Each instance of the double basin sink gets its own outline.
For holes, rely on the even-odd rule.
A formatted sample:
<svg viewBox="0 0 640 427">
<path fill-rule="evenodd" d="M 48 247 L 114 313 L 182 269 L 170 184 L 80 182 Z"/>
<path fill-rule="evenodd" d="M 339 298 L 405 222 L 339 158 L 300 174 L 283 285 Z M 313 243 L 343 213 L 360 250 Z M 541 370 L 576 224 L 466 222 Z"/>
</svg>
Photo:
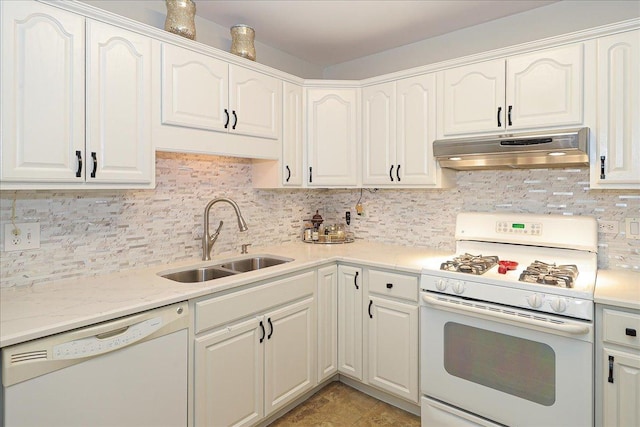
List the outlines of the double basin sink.
<svg viewBox="0 0 640 427">
<path fill-rule="evenodd" d="M 293 261 L 293 259 L 269 255 L 262 255 L 260 256 L 252 256 L 221 262 L 213 265 L 198 267 L 191 267 L 175 272 L 163 274 L 161 272 L 160 276 L 177 282 L 186 283 L 195 283 L 204 282 L 233 275 L 262 269 Z"/>
</svg>

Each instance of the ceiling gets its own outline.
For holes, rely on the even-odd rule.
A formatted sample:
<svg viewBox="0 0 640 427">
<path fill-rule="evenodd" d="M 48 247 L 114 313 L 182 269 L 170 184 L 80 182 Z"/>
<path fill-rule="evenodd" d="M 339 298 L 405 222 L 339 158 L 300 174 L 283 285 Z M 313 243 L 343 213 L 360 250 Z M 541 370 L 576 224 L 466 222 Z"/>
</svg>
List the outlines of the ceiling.
<svg viewBox="0 0 640 427">
<path fill-rule="evenodd" d="M 265 0 L 195 0 L 198 16 L 229 28 L 236 24 L 245 24 L 255 28 L 257 41 L 278 49 L 313 64 L 326 67 L 440 35 L 553 3 L 559 0 L 542 1 L 538 0 L 412 0 L 287 0 L 283 1 Z"/>
</svg>

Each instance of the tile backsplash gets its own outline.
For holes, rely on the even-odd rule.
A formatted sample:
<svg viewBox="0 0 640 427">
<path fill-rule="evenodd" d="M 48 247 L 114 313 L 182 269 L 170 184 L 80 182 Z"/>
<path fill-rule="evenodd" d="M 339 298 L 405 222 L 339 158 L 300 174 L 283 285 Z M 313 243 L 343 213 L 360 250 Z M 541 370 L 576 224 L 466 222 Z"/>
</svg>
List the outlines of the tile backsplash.
<svg viewBox="0 0 640 427">
<path fill-rule="evenodd" d="M 17 222 L 39 222 L 41 226 L 41 249 L 19 252 L 4 252 L 3 235 L 0 264 L 1 287 L 20 286 L 73 277 L 89 276 L 201 257 L 203 210 L 208 201 L 217 197 L 230 197 L 237 202 L 249 226 L 248 232 L 239 233 L 233 209 L 227 204 L 216 204 L 211 211 L 211 225 L 215 230 L 220 220 L 224 221 L 223 229 L 213 249 L 213 253 L 238 252 L 241 244 L 252 243 L 256 245 L 292 242 L 300 239 L 305 218 L 310 218 L 317 208 L 328 223 L 342 221 L 347 210 L 352 212 L 351 229 L 358 239 L 454 251 L 455 214 L 462 211 L 494 211 L 593 216 L 597 219 L 620 222 L 619 234 L 599 234 L 598 267 L 640 271 L 640 240 L 625 239 L 624 220 L 628 217 L 640 217 L 640 191 L 588 190 L 589 173 L 587 169 L 565 169 L 457 172 L 455 188 L 444 190 L 314 190 L 293 189 L 259 190 L 251 187 L 251 161 L 244 159 L 158 152 L 156 163 L 157 185 L 156 190 L 104 191 L 0 191 L 0 220 L 4 234 L 4 224 L 11 222 L 14 198 Z M 360 198 L 364 208 L 364 216 L 355 215 L 355 204 Z"/>
</svg>

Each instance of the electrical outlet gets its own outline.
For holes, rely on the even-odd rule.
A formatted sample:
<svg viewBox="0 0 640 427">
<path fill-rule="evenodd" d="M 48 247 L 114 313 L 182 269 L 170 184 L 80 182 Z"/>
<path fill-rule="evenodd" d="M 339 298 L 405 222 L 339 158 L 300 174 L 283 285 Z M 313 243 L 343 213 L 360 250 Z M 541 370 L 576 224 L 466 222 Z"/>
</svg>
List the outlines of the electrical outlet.
<svg viewBox="0 0 640 427">
<path fill-rule="evenodd" d="M 4 249 L 6 252 L 11 251 L 19 251 L 23 250 L 36 249 L 40 248 L 40 223 L 17 223 L 15 224 L 10 223 L 5 224 L 4 233 Z"/>
<path fill-rule="evenodd" d="M 626 218 L 625 223 L 625 233 L 627 239 L 640 239 L 640 218 Z"/>
<path fill-rule="evenodd" d="M 598 232 L 606 234 L 617 234 L 619 231 L 619 226 L 618 221 L 598 221 Z"/>
</svg>

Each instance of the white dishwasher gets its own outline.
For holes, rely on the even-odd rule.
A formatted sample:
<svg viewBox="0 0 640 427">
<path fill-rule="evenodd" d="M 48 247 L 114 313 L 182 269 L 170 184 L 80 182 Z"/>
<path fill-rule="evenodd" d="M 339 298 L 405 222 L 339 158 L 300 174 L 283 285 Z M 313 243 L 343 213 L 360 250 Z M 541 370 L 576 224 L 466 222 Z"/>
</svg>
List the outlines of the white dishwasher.
<svg viewBox="0 0 640 427">
<path fill-rule="evenodd" d="M 2 349 L 2 401 L 0 423 L 6 427 L 29 426 L 116 426 L 120 427 L 129 426 L 186 426 L 188 411 L 187 401 L 188 337 L 188 304 L 184 302 L 84 328 L 8 347 Z"/>
</svg>

